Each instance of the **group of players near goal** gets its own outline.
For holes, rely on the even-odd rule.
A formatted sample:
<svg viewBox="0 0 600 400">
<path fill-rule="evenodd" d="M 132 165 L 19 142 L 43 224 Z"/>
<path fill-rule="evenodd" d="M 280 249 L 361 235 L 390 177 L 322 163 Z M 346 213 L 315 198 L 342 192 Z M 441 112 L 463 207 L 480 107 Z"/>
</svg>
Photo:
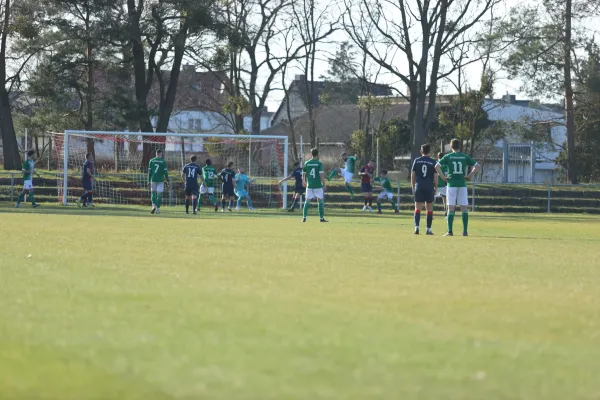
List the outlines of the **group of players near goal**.
<svg viewBox="0 0 600 400">
<path fill-rule="evenodd" d="M 460 141 L 454 138 L 450 143 L 452 152 L 445 155 L 439 152 L 437 161 L 430 157 L 430 146 L 426 144 L 421 146 L 421 157 L 414 160 L 411 170 L 411 185 L 415 203 L 414 218 L 415 234 L 420 234 L 420 216 L 424 205 L 426 210 L 426 235 L 432 235 L 433 205 L 436 194 L 445 199 L 444 206 L 448 228 L 445 236 L 453 236 L 453 227 L 456 206 L 459 206 L 462 214 L 463 236 L 468 236 L 468 201 L 467 182 L 479 168 L 479 164 L 466 154 L 460 152 Z M 249 192 L 249 186 L 252 181 L 245 173 L 244 168 L 240 167 L 236 173 L 233 169 L 233 162 L 229 162 L 226 168 L 218 172 L 209 158 L 205 162 L 204 168 L 197 164 L 197 158 L 194 154 L 180 172 L 185 184 L 185 208 L 187 215 L 191 205 L 193 215 L 198 213 L 200 206 L 200 195 L 208 194 L 209 200 L 214 207 L 215 212 L 219 210 L 219 205 L 215 197 L 215 186 L 218 180 L 222 181 L 221 211 L 232 211 L 232 206 L 237 197 L 236 210 L 240 210 L 242 201 L 246 199 L 249 210 L 254 210 Z M 288 180 L 295 179 L 295 186 L 292 204 L 288 211 L 294 211 L 302 195 L 307 196 L 303 208 L 302 222 L 306 222 L 311 201 L 317 199 L 320 221 L 327 222 L 324 216 L 324 195 L 327 182 L 340 175 L 344 178 L 346 189 L 353 199 L 354 193 L 351 184 L 356 168 L 357 156 L 349 156 L 343 152 L 344 168 L 334 168 L 326 179 L 323 165 L 319 159 L 319 149 L 311 149 L 311 158 L 302 165 L 296 161 L 292 174 L 278 182 L 281 184 Z M 382 214 L 382 202 L 389 199 L 395 214 L 399 212 L 396 204 L 392 186 L 387 170 L 382 170 L 379 177 L 374 177 L 375 163 L 372 159 L 359 170 L 364 201 L 363 211 L 373 212 L 372 206 L 373 196 L 373 182 L 378 182 L 381 186 L 381 191 L 377 198 L 378 213 Z M 165 182 L 169 182 L 167 162 L 163 159 L 163 151 L 159 149 L 156 153 L 156 157 L 150 160 L 148 168 L 148 182 L 151 192 L 152 214 L 160 214 Z M 93 155 L 89 152 L 82 167 L 82 182 L 83 194 L 76 202 L 79 207 L 93 207 L 93 188 L 94 174 Z M 29 200 L 34 208 L 40 206 L 35 202 L 32 180 L 35 162 L 35 151 L 27 151 L 27 158 L 22 167 L 24 186 L 16 204 L 17 209 L 28 191 Z"/>
</svg>

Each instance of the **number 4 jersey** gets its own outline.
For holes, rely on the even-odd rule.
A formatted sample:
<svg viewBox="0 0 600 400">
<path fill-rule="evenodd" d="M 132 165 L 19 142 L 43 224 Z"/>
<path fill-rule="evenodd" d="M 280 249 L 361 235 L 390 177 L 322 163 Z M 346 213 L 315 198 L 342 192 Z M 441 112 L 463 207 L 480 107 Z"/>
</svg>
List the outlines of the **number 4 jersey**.
<svg viewBox="0 0 600 400">
<path fill-rule="evenodd" d="M 448 171 L 448 187 L 467 187 L 466 178 L 469 166 L 473 166 L 477 164 L 473 159 L 464 153 L 454 152 L 446 155 L 438 162 L 441 166 L 446 167 Z"/>
</svg>

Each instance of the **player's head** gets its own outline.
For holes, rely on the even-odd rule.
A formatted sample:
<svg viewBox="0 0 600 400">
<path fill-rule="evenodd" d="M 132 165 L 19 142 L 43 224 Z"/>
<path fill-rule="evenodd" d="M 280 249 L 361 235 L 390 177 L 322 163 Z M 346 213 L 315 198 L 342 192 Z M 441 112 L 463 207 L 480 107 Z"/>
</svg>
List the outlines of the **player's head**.
<svg viewBox="0 0 600 400">
<path fill-rule="evenodd" d="M 228 168 L 232 168 L 234 164 L 234 163 L 235 162 L 231 161 L 227 164 Z"/>
<path fill-rule="evenodd" d="M 429 144 L 423 144 L 421 147 L 421 154 L 425 156 L 425 155 L 429 155 L 431 149 Z"/>
<path fill-rule="evenodd" d="M 92 161 L 93 157 L 93 154 L 91 152 L 87 152 L 89 153 L 86 153 L 86 160 L 88 161 Z"/>
<path fill-rule="evenodd" d="M 319 154 L 319 150 L 317 148 L 313 148 L 312 150 L 311 148 L 311 154 L 313 158 L 318 158 Z"/>
<path fill-rule="evenodd" d="M 193 163 L 195 163 L 197 159 L 197 156 L 196 155 L 192 155 L 190 158 L 190 161 Z"/>
<path fill-rule="evenodd" d="M 452 151 L 459 151 L 460 149 L 460 141 L 457 139 L 452 139 L 450 143 Z"/>
<path fill-rule="evenodd" d="M 347 152 L 346 154 L 345 152 L 341 154 L 342 159 L 345 161 L 346 161 L 348 157 Z"/>
<path fill-rule="evenodd" d="M 212 161 L 209 159 L 208 159 L 205 161 L 205 165 L 210 166 L 212 165 Z"/>
<path fill-rule="evenodd" d="M 293 167 L 297 167 L 296 168 L 300 166 L 300 161 L 296 161 L 293 165 L 295 166 Z"/>
<path fill-rule="evenodd" d="M 438 159 L 442 159 L 444 157 L 444 153 L 443 152 L 439 152 L 437 155 Z"/>
<path fill-rule="evenodd" d="M 26 153 L 28 158 L 28 159 L 33 160 L 35 156 L 35 150 L 30 150 Z"/>
<path fill-rule="evenodd" d="M 375 162 L 374 160 L 370 160 L 368 163 L 368 166 L 373 167 L 375 166 Z"/>
<path fill-rule="evenodd" d="M 238 170 L 238 171 L 240 174 L 244 174 L 245 172 L 245 171 L 243 167 L 239 167 Z"/>
<path fill-rule="evenodd" d="M 386 177 L 388 173 L 388 171 L 384 169 L 382 170 L 381 171 L 381 175 L 382 177 Z"/>
<path fill-rule="evenodd" d="M 158 157 L 162 158 L 163 154 L 163 151 L 161 149 L 157 149 L 159 150 L 156 150 L 156 157 Z"/>
</svg>

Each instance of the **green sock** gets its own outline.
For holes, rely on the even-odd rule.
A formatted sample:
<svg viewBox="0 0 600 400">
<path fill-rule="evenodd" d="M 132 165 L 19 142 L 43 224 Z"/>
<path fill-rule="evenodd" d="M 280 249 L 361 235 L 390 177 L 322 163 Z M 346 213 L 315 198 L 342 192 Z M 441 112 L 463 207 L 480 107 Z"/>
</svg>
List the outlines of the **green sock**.
<svg viewBox="0 0 600 400">
<path fill-rule="evenodd" d="M 303 218 L 306 218 L 308 213 L 308 210 L 310 206 L 310 202 L 308 201 L 307 200 L 304 204 L 303 209 Z"/>
<path fill-rule="evenodd" d="M 324 201 L 322 200 L 318 200 L 318 207 L 320 219 L 324 219 Z"/>
<path fill-rule="evenodd" d="M 25 197 L 25 193 L 24 192 L 20 194 L 18 198 L 17 203 L 20 203 L 24 201 Z"/>
<path fill-rule="evenodd" d="M 35 204 L 34 192 L 30 192 L 28 198 L 28 200 L 32 205 Z"/>
<path fill-rule="evenodd" d="M 380 202 L 377 202 L 377 208 L 380 213 L 382 210 L 382 206 Z"/>
<path fill-rule="evenodd" d="M 202 195 L 199 195 L 197 201 L 197 211 L 199 212 L 201 207 L 202 201 Z"/>
<path fill-rule="evenodd" d="M 448 228 L 448 232 L 453 232 L 453 224 L 455 213 L 454 211 L 450 211 L 448 214 L 447 223 Z"/>
<path fill-rule="evenodd" d="M 348 183 L 346 183 L 345 186 L 347 190 L 347 192 L 348 190 L 350 194 L 353 195 L 353 191 L 351 185 Z"/>
<path fill-rule="evenodd" d="M 159 208 L 161 207 L 162 199 L 162 193 L 157 193 L 156 198 L 156 204 L 157 208 Z"/>
<path fill-rule="evenodd" d="M 395 211 L 397 210 L 396 205 L 396 203 L 393 199 L 391 203 L 391 204 L 394 211 Z"/>
<path fill-rule="evenodd" d="M 466 211 L 462 213 L 463 231 L 466 232 L 467 232 L 468 228 L 468 211 L 467 213 Z"/>
<path fill-rule="evenodd" d="M 216 205 L 216 201 L 214 195 L 209 195 L 209 201 L 212 203 L 210 204 Z"/>
<path fill-rule="evenodd" d="M 331 171 L 328 177 L 329 180 L 333 179 L 337 174 L 338 173 L 336 169 L 335 169 Z"/>
<path fill-rule="evenodd" d="M 153 206 L 157 205 L 156 204 L 156 194 L 157 193 L 153 192 L 151 194 L 151 201 Z"/>
</svg>

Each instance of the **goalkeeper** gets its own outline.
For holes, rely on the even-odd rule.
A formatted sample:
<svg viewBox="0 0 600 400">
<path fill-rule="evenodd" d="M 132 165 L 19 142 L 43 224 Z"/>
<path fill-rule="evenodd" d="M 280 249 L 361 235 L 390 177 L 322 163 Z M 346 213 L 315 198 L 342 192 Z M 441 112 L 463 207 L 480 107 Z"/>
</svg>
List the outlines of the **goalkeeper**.
<svg viewBox="0 0 600 400">
<path fill-rule="evenodd" d="M 248 207 L 250 211 L 254 210 L 251 199 L 249 193 L 249 186 L 252 181 L 248 177 L 245 173 L 244 168 L 240 167 L 235 177 L 235 186 L 236 184 L 235 194 L 238 196 L 236 210 L 238 211 L 240 210 L 242 201 L 245 199 L 247 200 Z"/>
</svg>

